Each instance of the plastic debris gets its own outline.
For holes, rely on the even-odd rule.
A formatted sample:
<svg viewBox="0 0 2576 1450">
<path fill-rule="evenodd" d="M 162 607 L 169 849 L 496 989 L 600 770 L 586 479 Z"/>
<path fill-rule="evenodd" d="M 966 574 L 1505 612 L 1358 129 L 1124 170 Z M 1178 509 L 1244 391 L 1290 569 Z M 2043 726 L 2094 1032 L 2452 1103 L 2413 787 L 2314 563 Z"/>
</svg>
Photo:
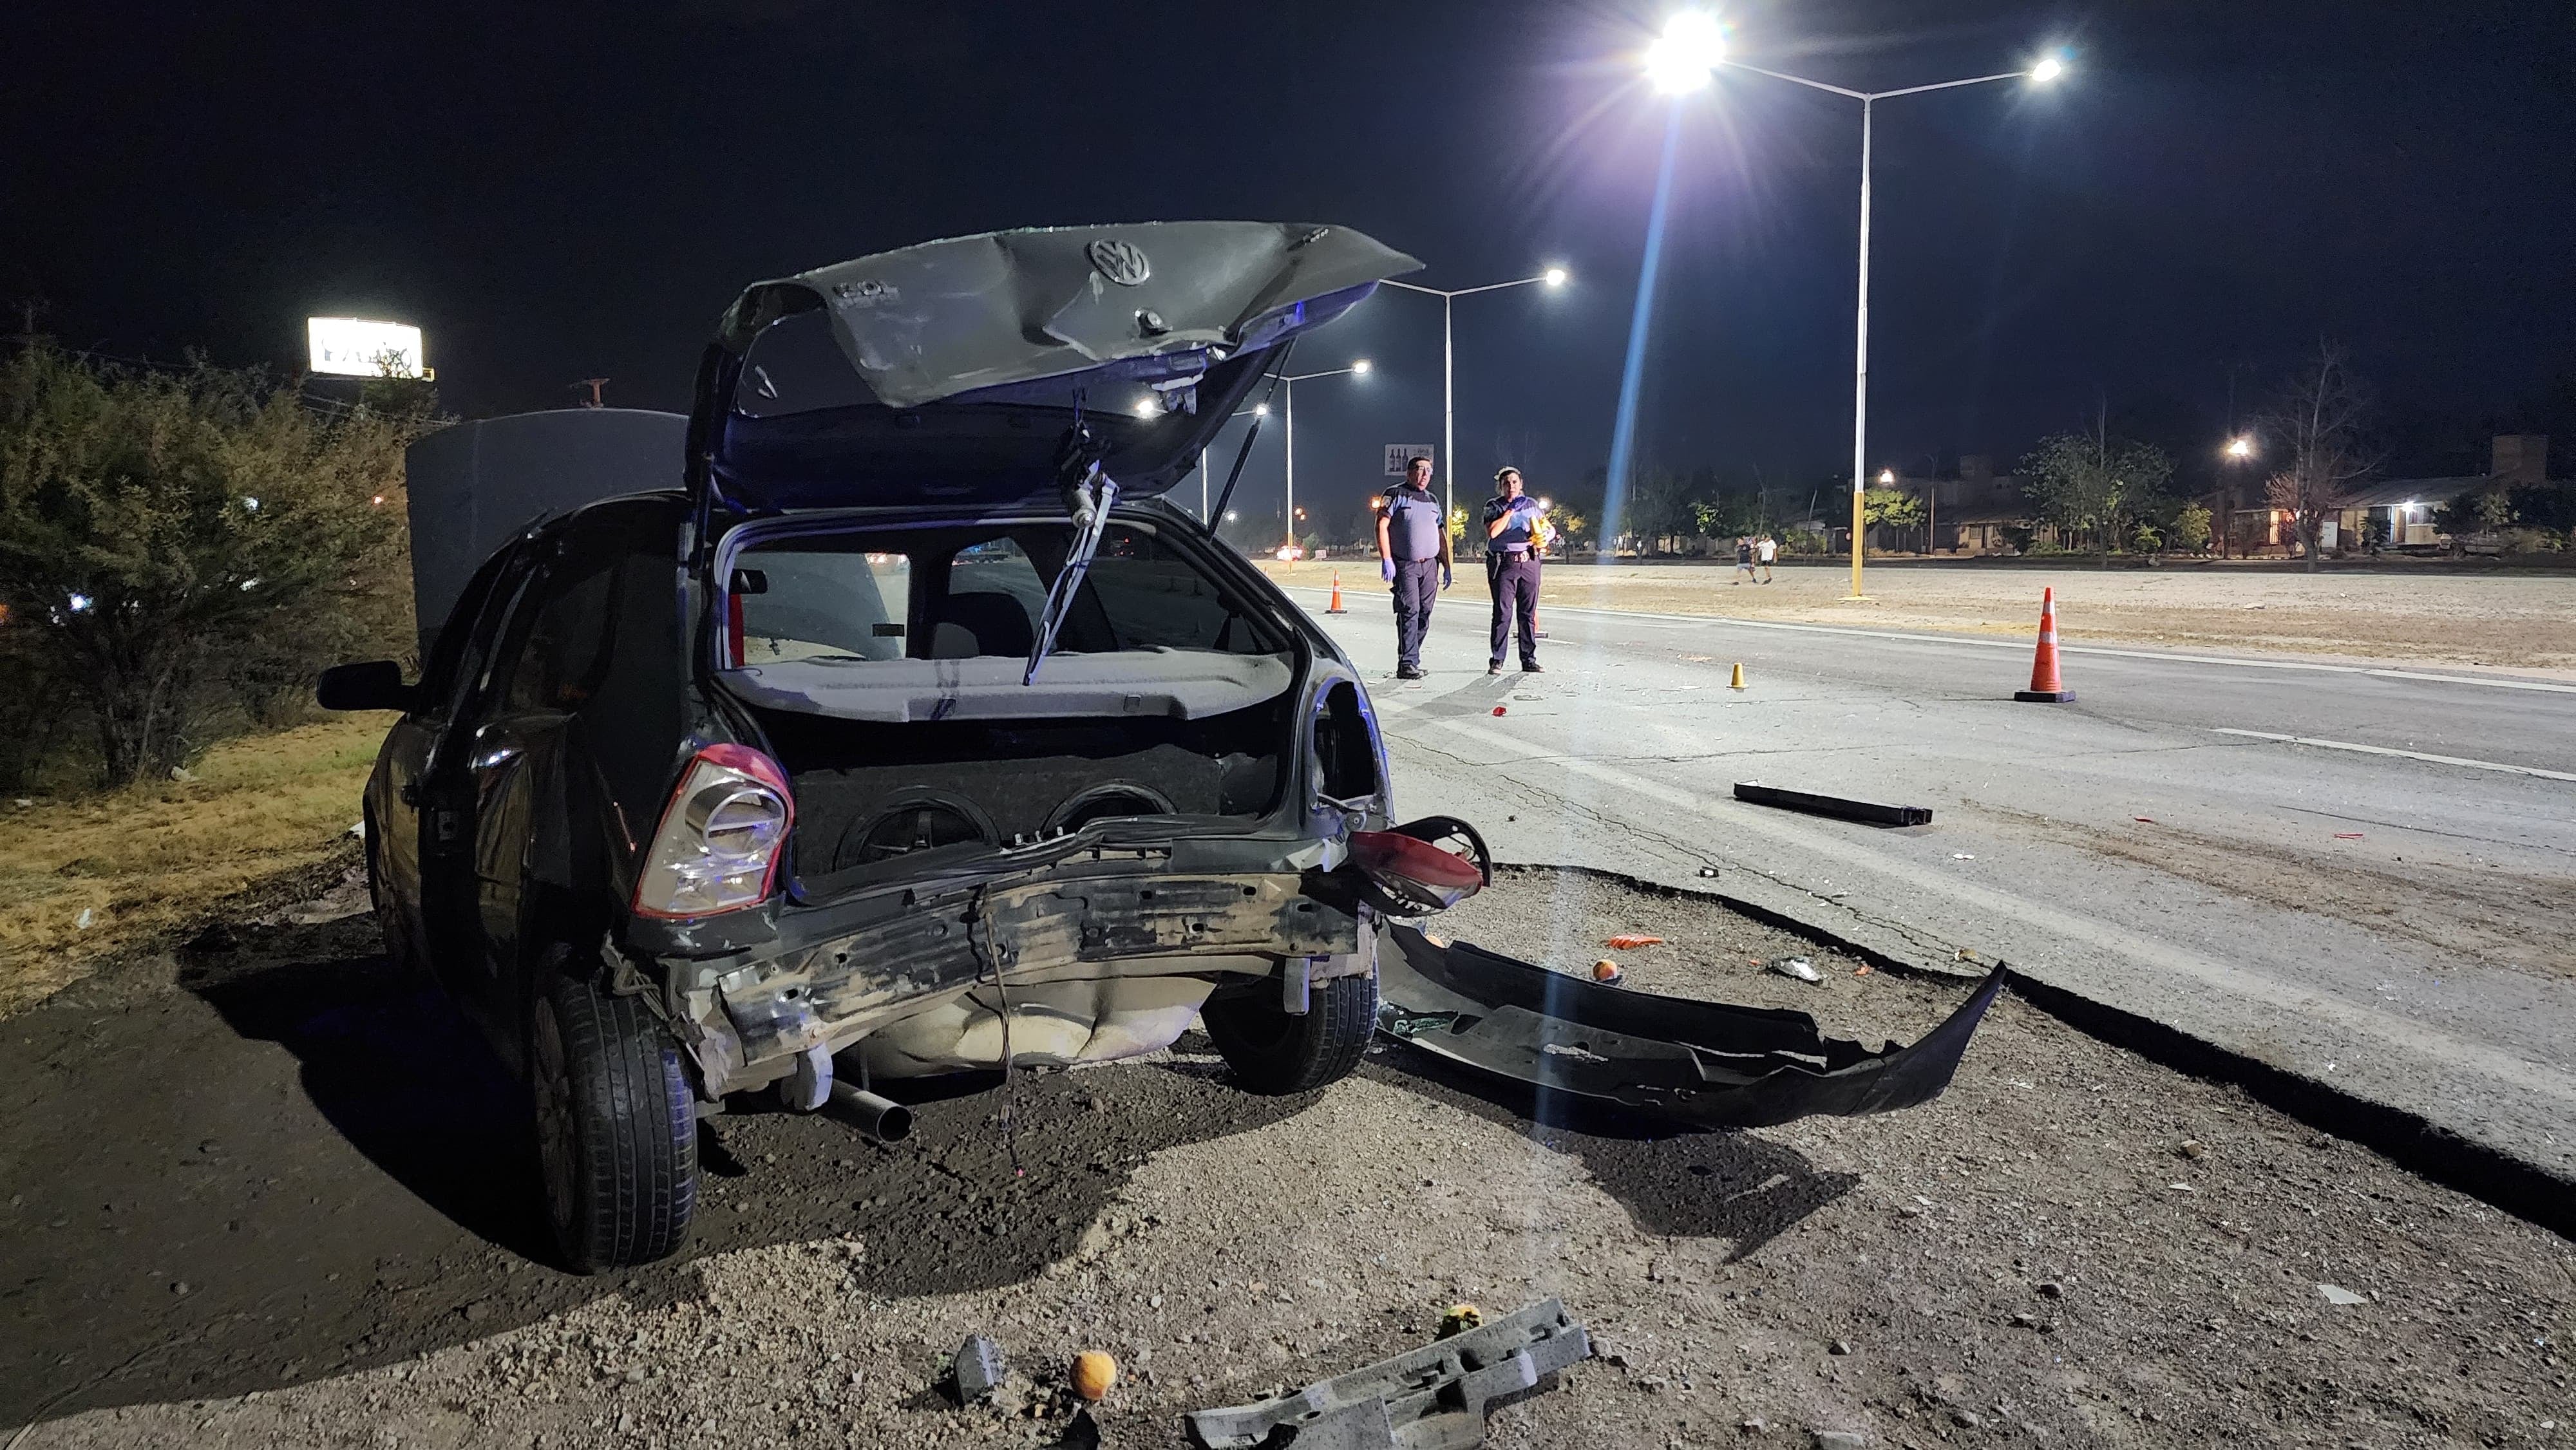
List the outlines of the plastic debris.
<svg viewBox="0 0 2576 1450">
<path fill-rule="evenodd" d="M 1467 1331 L 1480 1327 L 1484 1321 L 1481 1309 L 1473 1303 L 1459 1303 L 1450 1307 L 1443 1315 L 1439 1323 L 1436 1337 L 1442 1339 L 1450 1338 Z"/>
<path fill-rule="evenodd" d="M 2335 834 L 2335 839 L 2342 840 L 2357 840 L 2365 838 L 2365 833 L 2359 832 L 2340 832 Z"/>
<path fill-rule="evenodd" d="M 1697 873 L 1700 878 L 1715 879 L 1719 873 L 1717 869 L 1713 867 L 1704 866 L 1699 868 Z"/>
<path fill-rule="evenodd" d="M 75 929 L 84 931 L 90 929 L 94 924 L 96 919 L 94 910 L 90 908 L 83 908 L 76 918 Z"/>
<path fill-rule="evenodd" d="M 1499 717 L 1507 714 L 1507 707 L 1500 705 L 1496 705 L 1491 709 L 1491 715 Z"/>
<path fill-rule="evenodd" d="M 1073 1364 L 1072 1381 L 1075 1392 L 1085 1400 L 1096 1402 L 1105 1398 L 1117 1382 L 1119 1372 L 1116 1360 L 1107 1353 L 1095 1350 L 1078 1353 Z"/>
<path fill-rule="evenodd" d="M 2316 1287 L 2322 1296 L 2331 1304 L 2347 1307 L 2360 1305 L 2367 1302 L 2365 1296 L 2333 1284 L 2319 1283 Z"/>
<path fill-rule="evenodd" d="M 1953 852 L 1952 859 L 1959 860 L 1974 861 L 1976 858 L 1972 853 L 1958 852 Z"/>
<path fill-rule="evenodd" d="M 1866 963 L 1855 968 L 1852 974 L 1856 977 L 1868 975 L 1872 972 L 1873 968 Z"/>
<path fill-rule="evenodd" d="M 1006 1363 L 1000 1346 L 987 1336 L 973 1335 L 964 1340 L 953 1362 L 953 1370 L 958 1398 L 961 1404 L 977 1402 L 989 1396 L 1001 1384 L 1007 1373 Z"/>
<path fill-rule="evenodd" d="M 1803 956 L 1786 956 L 1774 959 L 1764 964 L 1766 970 L 1812 984 L 1822 984 L 1824 978 L 1815 968 L 1810 960 Z"/>
<path fill-rule="evenodd" d="M 2140 823 L 2147 823 L 2151 824 L 2156 823 L 2155 818 L 2147 816 L 2134 816 L 2133 820 Z"/>
<path fill-rule="evenodd" d="M 1633 950 L 1644 946 L 1662 944 L 1665 940 L 1659 936 L 1649 935 L 1622 934 L 1612 936 L 1607 939 L 1606 945 L 1615 950 Z"/>
</svg>

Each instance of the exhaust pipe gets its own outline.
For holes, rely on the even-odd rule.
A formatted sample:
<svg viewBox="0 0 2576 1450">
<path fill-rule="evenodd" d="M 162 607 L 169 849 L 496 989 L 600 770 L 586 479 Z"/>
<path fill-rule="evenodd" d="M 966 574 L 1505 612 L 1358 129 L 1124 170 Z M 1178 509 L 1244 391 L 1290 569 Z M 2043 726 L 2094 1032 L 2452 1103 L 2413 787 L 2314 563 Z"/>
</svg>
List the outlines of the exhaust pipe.
<svg viewBox="0 0 2576 1450">
<path fill-rule="evenodd" d="M 826 1111 L 877 1142 L 891 1144 L 908 1138 L 912 1130 L 912 1115 L 908 1107 L 869 1091 L 835 1080 L 832 1085 Z"/>
</svg>

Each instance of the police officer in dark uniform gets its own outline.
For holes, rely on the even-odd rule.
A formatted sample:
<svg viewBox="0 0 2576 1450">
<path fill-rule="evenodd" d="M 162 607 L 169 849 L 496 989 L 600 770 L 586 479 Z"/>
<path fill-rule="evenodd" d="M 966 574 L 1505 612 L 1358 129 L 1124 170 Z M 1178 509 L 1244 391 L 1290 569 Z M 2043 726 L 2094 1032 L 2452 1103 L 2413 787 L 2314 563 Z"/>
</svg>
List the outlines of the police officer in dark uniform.
<svg viewBox="0 0 2576 1450">
<path fill-rule="evenodd" d="M 1397 625 L 1399 679 L 1423 679 L 1419 654 L 1438 591 L 1453 583 L 1451 545 L 1439 502 L 1428 490 L 1433 464 L 1427 457 L 1409 458 L 1403 483 L 1386 491 L 1376 526 L 1382 578 L 1391 585 Z"/>
<path fill-rule="evenodd" d="M 1522 476 L 1517 468 L 1505 467 L 1496 473 L 1498 492 L 1484 507 L 1483 518 L 1487 539 L 1486 569 L 1493 600 L 1488 674 L 1500 674 L 1516 621 L 1519 633 L 1522 672 L 1544 672 L 1537 660 L 1535 618 L 1540 579 L 1539 502 L 1526 496 Z"/>
</svg>

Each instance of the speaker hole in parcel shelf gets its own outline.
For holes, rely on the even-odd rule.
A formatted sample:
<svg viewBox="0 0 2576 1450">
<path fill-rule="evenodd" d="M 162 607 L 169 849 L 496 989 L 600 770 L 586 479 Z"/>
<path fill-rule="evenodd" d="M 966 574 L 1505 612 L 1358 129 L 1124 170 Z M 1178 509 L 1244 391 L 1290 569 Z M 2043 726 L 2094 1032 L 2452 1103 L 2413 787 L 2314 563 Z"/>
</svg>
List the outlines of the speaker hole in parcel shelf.
<svg viewBox="0 0 2576 1450">
<path fill-rule="evenodd" d="M 1048 831 L 1071 832 L 1102 819 L 1175 814 L 1175 807 L 1169 797 L 1151 787 L 1135 782 L 1110 782 L 1088 788 L 1068 799 L 1052 813 L 1047 823 Z"/>
<path fill-rule="evenodd" d="M 864 816 L 843 833 L 834 853 L 834 870 L 870 864 L 918 851 L 961 845 L 993 845 L 999 840 L 991 821 L 971 801 L 938 795 L 916 794 L 899 799 L 871 816 Z"/>
</svg>

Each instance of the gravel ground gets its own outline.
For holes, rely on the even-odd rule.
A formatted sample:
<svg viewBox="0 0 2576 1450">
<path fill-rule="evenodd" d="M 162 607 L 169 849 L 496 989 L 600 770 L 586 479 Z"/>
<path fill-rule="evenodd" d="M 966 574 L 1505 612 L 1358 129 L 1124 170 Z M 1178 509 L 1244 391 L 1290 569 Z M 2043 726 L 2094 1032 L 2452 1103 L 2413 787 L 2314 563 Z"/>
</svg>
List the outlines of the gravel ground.
<svg viewBox="0 0 2576 1450">
<path fill-rule="evenodd" d="M 2463 572 L 2419 565 L 2307 573 L 2274 565 L 2181 563 L 2157 569 L 1945 563 L 1872 565 L 1866 573 L 1868 600 L 1850 603 L 1847 565 L 1783 565 L 1769 585 L 1733 585 L 1731 563 L 1583 565 L 1549 563 L 1541 603 L 1968 634 L 2032 635 L 2043 587 L 2055 588 L 2062 639 L 2073 645 L 2114 643 L 2495 667 L 2576 680 L 2576 569 Z M 1382 601 L 1372 562 L 1263 564 L 1274 579 L 1294 587 L 1323 589 L 1340 567 L 1347 593 Z"/>
<path fill-rule="evenodd" d="M 1330 1375 L 1422 1341 L 1452 1300 L 1503 1310 L 1558 1294 L 1604 1352 L 1492 1421 L 1495 1446 L 1808 1445 L 1839 1431 L 1872 1445 L 2522 1445 L 2576 1441 L 2572 1246 L 2220 1088 L 2114 1050 L 2004 998 L 1944 1099 L 1908 1114 L 1679 1139 L 1615 1119 L 1533 1126 L 1517 1100 L 1388 1045 L 1352 1079 L 1307 1099 L 1246 1098 L 1194 1036 L 1159 1059 L 1024 1081 L 1009 1142 L 987 1094 L 924 1102 L 913 1141 L 874 1148 L 827 1120 L 763 1114 L 715 1123 L 702 1228 L 684 1260 L 642 1272 L 578 1280 L 526 1262 L 528 1164 L 509 1095 L 430 999 L 386 974 L 363 922 L 267 928 L 79 989 L 7 1024 L 20 1064 L 0 1126 L 12 1263 L 0 1309 L 0 1423 L 42 1419 L 12 1450 L 90 1446 L 1047 1445 L 1066 1432 L 1058 1388 L 1073 1351 L 1108 1349 L 1128 1371 L 1098 1417 L 1109 1446 L 1177 1446 L 1179 1413 Z M 1574 875 L 1514 872 L 1435 929 L 1571 968 L 1589 965 L 1615 930 L 1668 939 L 1624 954 L 1635 987 L 1812 1010 L 1837 1034 L 1912 1038 L 1958 999 L 1958 984 L 1894 978 L 1700 900 Z M 935 1370 L 969 1331 L 999 1338 L 1017 1369 L 1002 1411 L 953 1409 L 934 1391 Z M 1753 965 L 1795 952 L 1826 976 L 1812 987 Z"/>
</svg>

